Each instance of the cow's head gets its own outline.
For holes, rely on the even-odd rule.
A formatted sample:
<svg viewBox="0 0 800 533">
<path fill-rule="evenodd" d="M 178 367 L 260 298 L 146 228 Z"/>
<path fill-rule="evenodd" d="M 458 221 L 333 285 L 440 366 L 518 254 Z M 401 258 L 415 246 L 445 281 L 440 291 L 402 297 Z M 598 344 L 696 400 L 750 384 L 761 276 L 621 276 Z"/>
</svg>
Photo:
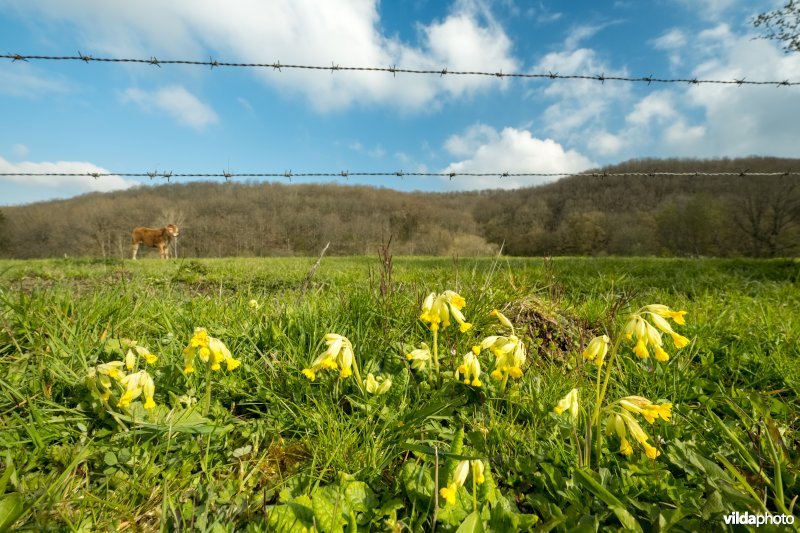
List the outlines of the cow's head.
<svg viewBox="0 0 800 533">
<path fill-rule="evenodd" d="M 168 224 L 166 227 L 167 233 L 172 237 L 177 237 L 179 234 L 178 228 L 176 225 L 172 224 Z"/>
</svg>

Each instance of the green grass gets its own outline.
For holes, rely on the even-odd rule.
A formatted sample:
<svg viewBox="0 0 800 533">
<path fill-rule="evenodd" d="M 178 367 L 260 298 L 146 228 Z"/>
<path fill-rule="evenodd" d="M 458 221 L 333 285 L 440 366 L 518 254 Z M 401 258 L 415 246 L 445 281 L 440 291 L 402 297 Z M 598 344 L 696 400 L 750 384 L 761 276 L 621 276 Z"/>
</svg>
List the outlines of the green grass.
<svg viewBox="0 0 800 533">
<path fill-rule="evenodd" d="M 797 513 L 795 499 L 800 490 L 800 287 L 800 264 L 796 260 L 648 259 L 612 258 L 500 259 L 395 258 L 392 293 L 380 294 L 380 266 L 374 258 L 325 258 L 306 292 L 300 290 L 313 258 L 108 261 L 84 259 L 0 262 L 0 530 L 144 530 L 353 531 L 432 531 L 441 531 L 520 530 L 633 529 L 718 530 L 729 512 Z M 651 461 L 638 448 L 629 458 L 619 454 L 617 437 L 604 438 L 601 452 L 579 467 L 586 420 L 593 410 L 596 370 L 579 355 L 592 336 L 607 333 L 615 341 L 629 314 L 652 302 L 688 311 L 686 325 L 675 328 L 693 341 L 680 351 L 665 342 L 672 359 L 664 364 L 634 358 L 630 343 L 623 343 L 610 382 L 608 400 L 631 394 L 673 403 L 673 420 L 650 425 L 639 419 L 661 456 Z M 123 357 L 112 346 L 120 338 L 134 339 L 160 357 L 149 369 L 155 381 L 157 408 L 145 412 L 139 400 L 126 409 L 103 403 L 85 384 L 87 372 L 98 364 Z M 507 314 L 529 350 L 523 378 L 502 390 L 485 369 L 494 356 L 481 354 L 483 388 L 467 387 L 451 377 L 457 361 L 485 336 L 502 331 L 489 313 L 495 307 Z M 404 355 L 432 336 L 418 317 L 426 294 L 452 289 L 466 298 L 465 316 L 475 326 L 463 335 L 453 326 L 442 331 L 438 342 L 443 374 L 410 370 Z M 361 391 L 353 379 L 322 371 L 312 383 L 300 373 L 324 348 L 328 331 L 351 339 L 360 371 L 393 377 L 390 391 L 378 397 Z M 210 411 L 202 412 L 207 376 L 199 362 L 195 374 L 184 375 L 182 351 L 198 325 L 225 343 L 242 366 L 213 374 Z M 480 457 L 487 467 L 485 483 L 473 487 L 472 474 L 453 504 L 446 504 L 437 490 L 451 480 L 457 462 Z M 568 419 L 551 410 L 575 386 L 581 391 L 582 424 L 574 431 Z"/>
</svg>

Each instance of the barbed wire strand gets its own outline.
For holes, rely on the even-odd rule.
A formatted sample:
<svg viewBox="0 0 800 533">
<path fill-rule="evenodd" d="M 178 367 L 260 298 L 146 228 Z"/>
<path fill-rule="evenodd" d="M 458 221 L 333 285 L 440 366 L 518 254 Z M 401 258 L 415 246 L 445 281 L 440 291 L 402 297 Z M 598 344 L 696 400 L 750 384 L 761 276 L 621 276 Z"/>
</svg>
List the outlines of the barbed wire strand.
<svg viewBox="0 0 800 533">
<path fill-rule="evenodd" d="M 330 66 L 290 64 L 284 64 L 279 61 L 268 63 L 250 63 L 217 61 L 210 57 L 208 61 L 179 59 L 162 60 L 152 56 L 148 59 L 135 58 L 96 57 L 79 53 L 75 56 L 25 55 L 21 54 L 0 54 L 0 59 L 8 59 L 14 62 L 27 62 L 31 60 L 52 61 L 80 61 L 86 63 L 125 63 L 150 65 L 158 67 L 170 65 L 206 66 L 212 69 L 220 67 L 249 68 L 267 68 L 280 72 L 286 69 L 339 72 L 377 72 L 390 73 L 394 76 L 401 74 L 449 76 L 482 76 L 487 77 L 562 80 L 582 80 L 597 81 L 602 84 L 608 81 L 655 84 L 685 83 L 690 85 L 713 84 L 721 85 L 752 86 L 762 85 L 783 87 L 800 85 L 800 81 L 793 82 L 789 80 L 749 80 L 745 77 L 730 80 L 687 78 L 662 78 L 651 75 L 642 77 L 608 76 L 603 73 L 595 75 L 587 74 L 561 74 L 557 72 L 537 73 L 505 73 L 501 71 L 456 71 L 445 68 L 434 70 L 399 68 L 395 66 L 381 67 L 342 66 L 332 62 Z"/>
<path fill-rule="evenodd" d="M 458 177 L 493 177 L 502 178 L 525 177 L 592 177 L 596 178 L 615 177 L 761 177 L 800 176 L 800 172 L 795 171 L 773 172 L 763 172 L 746 170 L 737 172 L 703 172 L 699 171 L 679 172 L 660 171 L 644 172 L 602 172 L 598 171 L 571 173 L 565 172 L 542 173 L 538 172 L 417 172 L 394 171 L 384 172 L 294 172 L 290 170 L 279 173 L 274 172 L 240 173 L 223 172 L 217 173 L 178 173 L 161 171 L 128 173 L 98 172 L 69 173 L 7 172 L 0 173 L 0 177 L 91 177 L 97 179 L 104 177 L 147 177 L 151 179 L 161 178 L 168 181 L 174 178 L 225 178 L 225 182 L 235 178 L 286 178 L 290 180 L 294 178 L 323 177 L 395 177 L 445 177 L 451 179 Z"/>
</svg>

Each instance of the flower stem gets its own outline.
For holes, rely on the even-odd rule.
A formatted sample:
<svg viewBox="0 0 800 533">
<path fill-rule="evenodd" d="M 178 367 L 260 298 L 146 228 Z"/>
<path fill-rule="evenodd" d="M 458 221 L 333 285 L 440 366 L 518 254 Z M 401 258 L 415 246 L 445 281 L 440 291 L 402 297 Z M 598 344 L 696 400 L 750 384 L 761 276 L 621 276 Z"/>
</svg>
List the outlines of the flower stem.
<svg viewBox="0 0 800 533">
<path fill-rule="evenodd" d="M 358 364 L 354 355 L 353 362 L 352 366 L 353 366 L 354 375 L 357 381 L 357 383 L 362 394 L 366 391 L 360 374 Z"/>
<path fill-rule="evenodd" d="M 596 438 L 596 451 L 598 466 L 601 452 L 601 442 L 600 415 L 603 401 L 605 397 L 607 390 L 613 365 L 623 336 L 619 336 L 615 342 L 607 363 L 607 368 L 601 390 L 600 385 L 600 378 L 602 371 L 602 367 L 598 367 L 598 379 L 597 383 L 598 387 L 597 396 L 594 412 L 592 419 L 592 425 L 595 426 Z"/>
<path fill-rule="evenodd" d="M 434 328 L 433 333 L 433 353 L 434 365 L 437 377 L 438 379 L 439 373 L 438 347 L 438 330 Z"/>
<path fill-rule="evenodd" d="M 211 394 L 211 370 L 210 365 L 206 365 L 206 389 L 203 406 L 203 416 L 207 416 L 210 410 Z"/>
</svg>

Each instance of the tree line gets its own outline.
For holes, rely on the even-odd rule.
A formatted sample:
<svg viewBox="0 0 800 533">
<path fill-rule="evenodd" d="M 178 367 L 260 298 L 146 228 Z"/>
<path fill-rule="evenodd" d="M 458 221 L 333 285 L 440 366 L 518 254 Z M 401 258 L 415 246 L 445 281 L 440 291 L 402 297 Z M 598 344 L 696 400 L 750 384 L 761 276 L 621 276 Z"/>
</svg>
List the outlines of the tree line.
<svg viewBox="0 0 800 533">
<path fill-rule="evenodd" d="M 634 160 L 603 169 L 598 176 L 573 176 L 545 185 L 514 190 L 442 193 L 404 192 L 366 186 L 320 185 L 236 182 L 224 183 L 199 182 L 148 186 L 108 193 L 92 193 L 69 199 L 2 208 L 0 212 L 0 257 L 31 258 L 72 256 L 129 257 L 131 228 L 142 225 L 159 227 L 171 222 L 180 226 L 179 256 L 193 257 L 315 255 L 329 241 L 331 255 L 371 255 L 390 239 L 394 255 L 492 255 L 502 248 L 509 255 L 610 255 L 741 256 L 768 257 L 797 255 L 800 250 L 800 179 L 796 176 L 647 176 L 602 176 L 602 172 L 741 172 L 747 169 L 775 172 L 798 172 L 800 160 L 769 158 L 710 160 Z"/>
</svg>

